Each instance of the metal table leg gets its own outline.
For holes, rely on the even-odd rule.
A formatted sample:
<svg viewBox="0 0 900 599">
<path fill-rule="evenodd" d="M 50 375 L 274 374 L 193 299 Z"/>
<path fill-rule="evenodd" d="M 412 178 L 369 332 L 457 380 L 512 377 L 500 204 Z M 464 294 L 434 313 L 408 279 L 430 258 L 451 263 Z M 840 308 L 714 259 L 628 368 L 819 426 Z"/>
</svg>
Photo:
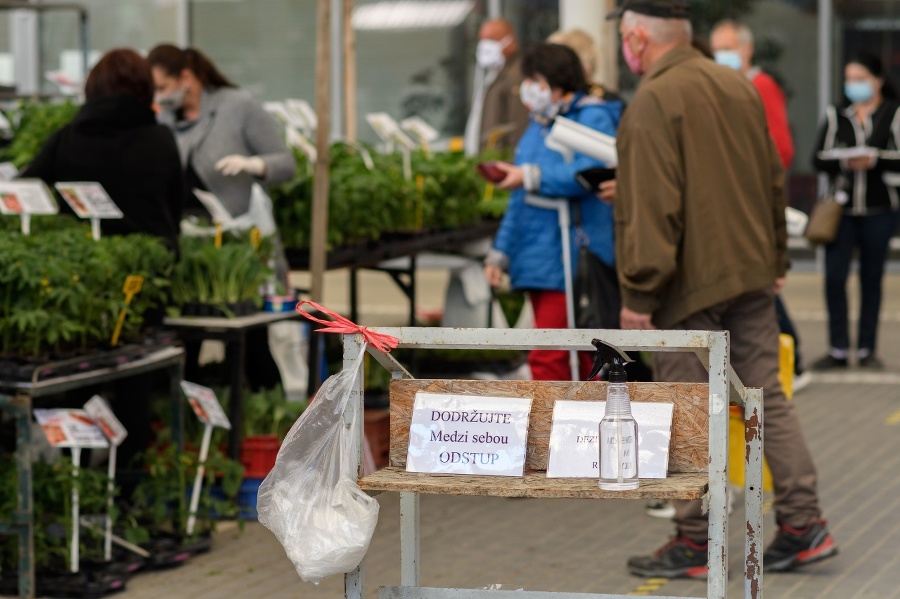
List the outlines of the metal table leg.
<svg viewBox="0 0 900 599">
<path fill-rule="evenodd" d="M 229 437 L 229 445 L 228 452 L 231 459 L 239 459 L 242 436 L 243 410 L 243 393 L 245 381 L 246 332 L 242 330 L 237 332 L 236 336 L 229 342 L 227 352 L 231 370 L 231 388 L 229 400 L 229 418 L 232 426 Z"/>
</svg>

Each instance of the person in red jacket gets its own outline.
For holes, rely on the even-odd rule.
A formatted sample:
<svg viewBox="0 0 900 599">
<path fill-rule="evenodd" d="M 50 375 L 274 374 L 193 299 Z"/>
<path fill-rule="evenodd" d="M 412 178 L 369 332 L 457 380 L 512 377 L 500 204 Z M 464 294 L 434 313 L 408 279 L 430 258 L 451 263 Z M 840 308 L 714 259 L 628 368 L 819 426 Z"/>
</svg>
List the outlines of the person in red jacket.
<svg viewBox="0 0 900 599">
<path fill-rule="evenodd" d="M 742 73 L 750 80 L 761 96 L 770 133 L 786 171 L 790 167 L 794 154 L 794 145 L 788 121 L 786 99 L 783 91 L 779 85 L 771 76 L 752 64 L 754 45 L 752 32 L 746 25 L 730 20 L 720 21 L 713 29 L 710 38 L 710 46 L 716 61 Z"/>
<path fill-rule="evenodd" d="M 791 165 L 795 150 L 787 114 L 787 108 L 785 95 L 779 84 L 771 76 L 752 64 L 754 45 L 752 32 L 746 25 L 730 20 L 720 21 L 713 29 L 710 38 L 710 46 L 716 62 L 743 73 L 751 82 L 757 90 L 762 100 L 770 133 L 786 172 Z M 804 370 L 803 362 L 799 349 L 800 342 L 796 329 L 779 294 L 776 298 L 776 306 L 781 332 L 794 338 L 794 358 L 795 370 L 792 388 L 796 392 L 807 385 L 810 377 Z"/>
</svg>

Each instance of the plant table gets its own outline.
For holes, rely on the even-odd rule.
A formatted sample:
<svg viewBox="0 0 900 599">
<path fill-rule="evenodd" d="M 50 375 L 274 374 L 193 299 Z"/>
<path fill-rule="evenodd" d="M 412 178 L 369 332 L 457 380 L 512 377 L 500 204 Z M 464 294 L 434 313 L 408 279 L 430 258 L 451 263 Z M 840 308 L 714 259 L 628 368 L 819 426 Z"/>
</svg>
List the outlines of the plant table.
<svg viewBox="0 0 900 599">
<path fill-rule="evenodd" d="M 113 366 L 39 380 L 36 373 L 52 365 L 39 366 L 31 382 L 14 382 L 0 381 L 0 410 L 9 412 L 15 416 L 17 432 L 16 458 L 18 475 L 18 505 L 11 522 L 0 522 L 0 533 L 18 534 L 19 539 L 19 597 L 33 598 L 35 590 L 33 525 L 30 438 L 31 408 L 34 400 L 81 388 L 127 378 L 153 371 L 165 369 L 170 371 L 170 390 L 173 401 L 173 438 L 180 446 L 183 436 L 183 400 L 179 385 L 183 371 L 184 349 L 167 345 L 134 360 Z"/>
<path fill-rule="evenodd" d="M 243 413 L 243 393 L 245 378 L 246 335 L 248 331 L 264 327 L 279 322 L 296 319 L 301 316 L 295 311 L 290 312 L 260 312 L 256 314 L 234 318 L 216 317 L 169 317 L 164 320 L 164 325 L 173 330 L 185 341 L 219 340 L 224 342 L 228 350 L 227 355 L 231 377 L 230 384 L 229 417 L 232 427 L 229 434 L 229 457 L 238 460 L 242 433 Z"/>
</svg>

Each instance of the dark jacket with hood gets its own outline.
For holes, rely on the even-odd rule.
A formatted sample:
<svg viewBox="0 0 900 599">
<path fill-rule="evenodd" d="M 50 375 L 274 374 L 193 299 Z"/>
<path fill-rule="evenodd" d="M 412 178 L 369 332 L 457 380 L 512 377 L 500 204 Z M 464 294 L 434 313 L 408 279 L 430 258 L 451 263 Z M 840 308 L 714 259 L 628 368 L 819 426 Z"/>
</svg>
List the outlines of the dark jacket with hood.
<svg viewBox="0 0 900 599">
<path fill-rule="evenodd" d="M 123 220 L 102 220 L 103 235 L 143 233 L 164 238 L 172 249 L 176 249 L 184 194 L 184 177 L 175 140 L 170 130 L 156 122 L 156 117 L 150 107 L 131 95 L 123 94 L 92 99 L 83 105 L 72 122 L 51 136 L 32 163 L 20 175 L 24 178 L 40 178 L 50 185 L 63 181 L 99 182 L 124 214 Z M 61 211 L 72 213 L 66 204 L 61 203 Z"/>
</svg>

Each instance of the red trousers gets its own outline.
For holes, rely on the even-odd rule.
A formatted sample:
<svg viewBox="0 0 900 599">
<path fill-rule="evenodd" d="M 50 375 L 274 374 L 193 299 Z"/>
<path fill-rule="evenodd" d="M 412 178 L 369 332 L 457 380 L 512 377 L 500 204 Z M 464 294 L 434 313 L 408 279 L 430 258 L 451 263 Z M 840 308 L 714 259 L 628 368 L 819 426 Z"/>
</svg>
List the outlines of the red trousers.
<svg viewBox="0 0 900 599">
<path fill-rule="evenodd" d="M 564 292 L 556 291 L 531 291 L 529 295 L 534 313 L 535 328 L 567 328 L 566 303 L 566 297 Z M 572 380 L 568 351 L 558 350 L 531 350 L 529 354 L 528 361 L 531 371 L 533 380 L 546 380 L 567 381 Z M 579 361 L 580 379 L 585 380 L 591 369 L 593 356 L 592 352 L 579 352 Z"/>
</svg>

